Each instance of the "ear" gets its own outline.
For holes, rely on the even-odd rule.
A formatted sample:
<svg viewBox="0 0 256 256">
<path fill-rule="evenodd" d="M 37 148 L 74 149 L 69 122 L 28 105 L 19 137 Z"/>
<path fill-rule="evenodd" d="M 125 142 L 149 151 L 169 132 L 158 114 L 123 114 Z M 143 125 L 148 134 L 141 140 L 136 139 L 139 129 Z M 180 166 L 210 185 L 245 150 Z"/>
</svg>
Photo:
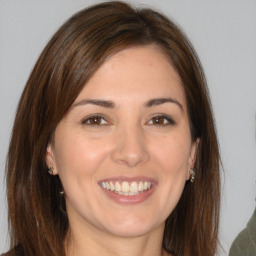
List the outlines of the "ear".
<svg viewBox="0 0 256 256">
<path fill-rule="evenodd" d="M 193 143 L 191 147 L 191 150 L 188 163 L 187 178 L 188 180 L 190 176 L 190 170 L 194 168 L 194 166 L 196 159 L 197 152 L 199 143 L 200 143 L 200 139 L 198 137 Z"/>
<path fill-rule="evenodd" d="M 53 175 L 57 175 L 58 173 L 57 171 L 55 159 L 54 152 L 52 144 L 48 144 L 46 152 L 45 161 L 46 159 L 46 164 L 48 168 L 52 167 L 53 169 Z"/>
</svg>

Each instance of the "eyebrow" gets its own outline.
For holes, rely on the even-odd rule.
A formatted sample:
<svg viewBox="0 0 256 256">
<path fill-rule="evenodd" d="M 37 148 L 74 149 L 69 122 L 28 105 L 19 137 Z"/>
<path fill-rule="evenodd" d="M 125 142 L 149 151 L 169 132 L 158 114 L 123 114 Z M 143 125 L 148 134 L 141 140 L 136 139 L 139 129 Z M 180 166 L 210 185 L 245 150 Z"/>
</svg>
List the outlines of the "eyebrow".
<svg viewBox="0 0 256 256">
<path fill-rule="evenodd" d="M 173 103 L 177 105 L 181 110 L 182 111 L 183 111 L 183 107 L 181 103 L 175 99 L 171 98 L 157 98 L 155 99 L 150 99 L 150 100 L 146 102 L 145 107 L 151 107 L 160 105 L 166 103 Z"/>
<path fill-rule="evenodd" d="M 94 99 L 84 99 L 76 103 L 71 107 L 73 108 L 79 106 L 90 104 L 95 105 L 106 108 L 111 108 L 109 109 L 115 108 L 115 103 L 111 101 L 106 100 Z M 155 98 L 147 101 L 144 105 L 147 108 L 156 106 L 167 103 L 172 103 L 176 104 L 183 112 L 183 107 L 181 103 L 175 99 L 171 98 Z"/>
<path fill-rule="evenodd" d="M 77 106 L 85 105 L 90 104 L 95 105 L 106 108 L 114 108 L 115 106 L 114 102 L 105 100 L 91 99 L 85 99 L 83 100 L 82 100 L 74 104 L 72 108 L 73 108 Z"/>
</svg>

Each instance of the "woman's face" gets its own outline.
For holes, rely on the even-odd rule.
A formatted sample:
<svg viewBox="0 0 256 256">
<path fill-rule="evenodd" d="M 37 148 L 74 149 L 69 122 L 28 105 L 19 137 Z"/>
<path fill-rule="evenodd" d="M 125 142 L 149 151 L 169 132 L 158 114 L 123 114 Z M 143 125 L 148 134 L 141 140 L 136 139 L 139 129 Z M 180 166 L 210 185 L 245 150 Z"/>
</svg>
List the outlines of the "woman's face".
<svg viewBox="0 0 256 256">
<path fill-rule="evenodd" d="M 114 55 L 101 66 L 88 82 L 77 98 L 69 111 L 57 126 L 53 144 L 49 145 L 47 151 L 47 164 L 54 167 L 55 173 L 59 175 L 65 191 L 66 206 L 71 229 L 77 229 L 81 230 L 92 229 L 123 237 L 139 236 L 157 229 L 163 230 L 165 220 L 175 207 L 182 193 L 186 181 L 189 177 L 189 171 L 193 166 L 196 148 L 196 143 L 191 140 L 186 102 L 183 88 L 179 76 L 166 58 L 156 46 L 141 46 L 123 50 Z"/>
</svg>

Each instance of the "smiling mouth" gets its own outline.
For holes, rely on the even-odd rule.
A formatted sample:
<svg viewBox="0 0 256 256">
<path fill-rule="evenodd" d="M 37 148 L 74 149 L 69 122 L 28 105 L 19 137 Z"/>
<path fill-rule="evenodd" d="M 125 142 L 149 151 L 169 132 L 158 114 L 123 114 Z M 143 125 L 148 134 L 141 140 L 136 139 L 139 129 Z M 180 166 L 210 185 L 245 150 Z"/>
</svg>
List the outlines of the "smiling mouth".
<svg viewBox="0 0 256 256">
<path fill-rule="evenodd" d="M 102 187 L 102 188 L 115 193 L 119 195 L 130 196 L 138 195 L 147 191 L 151 189 L 153 185 L 153 183 L 149 181 L 131 181 L 133 182 L 125 181 L 103 181 L 98 184 Z"/>
</svg>

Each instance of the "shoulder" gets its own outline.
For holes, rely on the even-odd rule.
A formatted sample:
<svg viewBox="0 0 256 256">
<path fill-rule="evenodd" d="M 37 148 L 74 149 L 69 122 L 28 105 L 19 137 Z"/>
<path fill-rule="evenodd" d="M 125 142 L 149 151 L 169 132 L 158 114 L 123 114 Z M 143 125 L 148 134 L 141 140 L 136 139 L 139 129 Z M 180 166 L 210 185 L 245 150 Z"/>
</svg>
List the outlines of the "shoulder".
<svg viewBox="0 0 256 256">
<path fill-rule="evenodd" d="M 243 256 L 256 255 L 250 253 L 256 253 L 255 249 L 252 243 L 254 241 L 252 241 L 249 233 L 248 228 L 246 228 L 240 232 L 232 244 L 229 252 L 229 256 L 236 256 L 245 255 Z"/>
<path fill-rule="evenodd" d="M 24 252 L 21 245 L 19 245 L 9 251 L 0 255 L 1 256 L 25 256 Z"/>
<path fill-rule="evenodd" d="M 0 255 L 1 256 L 14 256 L 13 252 L 11 251 L 4 253 Z"/>
<path fill-rule="evenodd" d="M 12 250 L 10 251 L 9 251 L 0 255 L 1 256 L 14 256 L 15 255 L 13 250 Z"/>
<path fill-rule="evenodd" d="M 256 255 L 256 207 L 254 211 L 254 212 L 245 229 L 240 232 L 232 244 L 230 249 L 229 256 L 238 256 L 242 255 L 245 256 Z"/>
</svg>

